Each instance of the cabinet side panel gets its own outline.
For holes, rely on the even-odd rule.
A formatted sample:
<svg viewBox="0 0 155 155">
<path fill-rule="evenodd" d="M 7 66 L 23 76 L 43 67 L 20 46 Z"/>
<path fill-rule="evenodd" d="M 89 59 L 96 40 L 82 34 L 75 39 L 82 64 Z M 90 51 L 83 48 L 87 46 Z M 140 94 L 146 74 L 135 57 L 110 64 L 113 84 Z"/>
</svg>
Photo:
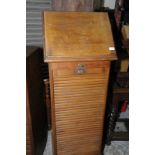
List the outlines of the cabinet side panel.
<svg viewBox="0 0 155 155">
<path fill-rule="evenodd" d="M 54 155 L 57 155 L 57 147 L 56 142 L 57 144 L 56 140 L 57 142 L 56 137 L 56 129 L 55 114 L 55 108 L 54 95 L 54 91 L 53 76 L 53 72 L 52 65 L 53 64 L 49 63 L 49 72 L 50 86 L 51 101 L 51 113 L 52 127 L 52 136 L 53 150 Z"/>
</svg>

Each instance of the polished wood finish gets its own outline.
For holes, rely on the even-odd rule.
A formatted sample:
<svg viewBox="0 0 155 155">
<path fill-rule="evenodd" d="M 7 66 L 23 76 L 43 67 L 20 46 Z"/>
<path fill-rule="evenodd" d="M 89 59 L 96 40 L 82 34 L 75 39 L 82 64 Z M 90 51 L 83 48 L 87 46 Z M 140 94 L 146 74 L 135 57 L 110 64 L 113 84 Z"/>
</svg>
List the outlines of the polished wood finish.
<svg viewBox="0 0 155 155">
<path fill-rule="evenodd" d="M 50 62 L 71 61 L 77 61 L 81 60 L 86 61 L 95 60 L 93 61 L 100 60 L 112 60 L 116 59 L 116 55 L 115 50 L 110 51 L 109 48 L 114 46 L 108 15 L 107 13 L 82 12 L 78 13 L 79 12 L 62 12 L 55 12 L 45 11 L 44 14 L 44 30 L 45 42 L 44 49 L 45 53 L 44 57 L 46 62 Z"/>
<path fill-rule="evenodd" d="M 35 48 L 27 47 L 26 70 L 26 78 L 27 88 L 26 93 L 27 91 L 27 103 L 26 107 L 27 111 L 27 117 L 26 115 L 27 121 L 26 119 L 27 125 L 27 129 L 26 133 L 27 139 L 27 145 L 26 152 L 27 150 L 27 155 L 42 155 L 46 144 L 47 136 L 47 122 L 46 109 L 44 101 L 43 88 L 43 83 L 41 69 L 41 61 L 42 50 L 37 49 Z"/>
<path fill-rule="evenodd" d="M 117 59 L 115 51 L 109 51 L 109 47 L 114 47 L 113 40 L 107 13 L 80 13 L 62 12 L 64 13 L 44 12 L 44 37 L 45 41 L 44 48 L 44 58 L 47 63 L 48 61 L 49 69 L 50 85 L 52 112 L 52 125 L 53 133 L 54 155 L 100 155 L 102 148 L 102 142 L 104 118 L 106 106 L 106 100 L 110 67 L 110 60 Z"/>
<path fill-rule="evenodd" d="M 71 155 L 74 154 L 97 154 L 101 152 L 102 137 L 104 117 L 106 98 L 108 80 L 109 71 L 109 67 L 110 63 L 108 62 L 85 62 L 86 69 L 86 73 L 81 75 L 74 73 L 75 66 L 81 62 L 71 63 L 61 63 L 57 64 L 57 63 L 50 64 L 50 73 L 52 69 L 53 71 L 54 99 L 55 103 L 53 109 L 54 107 L 55 128 L 57 152 L 58 155 L 67 154 Z"/>
</svg>

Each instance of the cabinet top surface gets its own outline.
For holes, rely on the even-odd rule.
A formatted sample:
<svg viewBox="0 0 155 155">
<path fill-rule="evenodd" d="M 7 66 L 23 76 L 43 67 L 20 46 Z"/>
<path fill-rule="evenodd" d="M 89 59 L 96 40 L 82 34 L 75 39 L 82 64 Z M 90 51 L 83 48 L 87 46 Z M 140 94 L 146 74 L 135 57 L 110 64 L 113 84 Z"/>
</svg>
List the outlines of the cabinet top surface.
<svg viewBox="0 0 155 155">
<path fill-rule="evenodd" d="M 107 13 L 87 12 L 57 12 L 45 11 L 44 14 L 44 58 L 46 62 L 62 61 L 83 60 L 114 60 L 117 58 L 116 55 L 109 19 Z"/>
</svg>

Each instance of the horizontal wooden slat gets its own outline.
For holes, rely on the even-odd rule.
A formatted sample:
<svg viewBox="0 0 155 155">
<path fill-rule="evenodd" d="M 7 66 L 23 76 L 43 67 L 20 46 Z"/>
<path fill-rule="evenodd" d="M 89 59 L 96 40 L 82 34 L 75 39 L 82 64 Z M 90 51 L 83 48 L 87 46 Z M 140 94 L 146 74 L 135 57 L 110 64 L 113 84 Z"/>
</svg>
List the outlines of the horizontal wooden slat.
<svg viewBox="0 0 155 155">
<path fill-rule="evenodd" d="M 82 75 L 78 75 L 74 74 L 73 69 L 74 71 L 75 64 L 68 63 L 67 65 L 63 65 L 59 63 L 58 66 L 56 64 L 52 66 L 53 68 L 52 72 L 53 74 L 53 81 L 50 82 L 54 84 L 54 112 L 55 122 L 57 151 L 58 155 L 98 155 L 100 151 L 102 142 L 103 125 L 104 119 L 104 114 L 106 105 L 105 101 L 106 95 L 108 74 L 109 72 L 107 63 L 100 63 L 96 66 L 101 68 L 99 70 L 95 68 L 95 63 L 85 63 L 87 66 L 89 71 Z M 64 70 L 62 73 L 61 71 L 67 67 L 68 71 Z"/>
</svg>

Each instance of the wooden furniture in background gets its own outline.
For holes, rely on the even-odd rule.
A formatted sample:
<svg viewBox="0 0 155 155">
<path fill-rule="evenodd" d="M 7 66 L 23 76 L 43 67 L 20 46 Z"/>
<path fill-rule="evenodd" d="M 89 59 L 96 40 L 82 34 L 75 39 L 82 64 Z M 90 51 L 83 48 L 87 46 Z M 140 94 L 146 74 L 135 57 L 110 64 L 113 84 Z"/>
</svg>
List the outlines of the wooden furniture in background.
<svg viewBox="0 0 155 155">
<path fill-rule="evenodd" d="M 26 63 L 26 85 L 27 83 L 26 91 L 27 95 L 26 102 L 26 154 L 29 155 L 42 155 L 46 144 L 47 136 L 47 122 L 46 109 L 44 101 L 43 84 L 41 69 L 42 54 L 42 50 L 37 49 L 32 47 L 27 47 L 26 52 L 27 52 Z"/>
<path fill-rule="evenodd" d="M 40 49 L 42 53 L 41 58 L 42 59 L 41 66 L 42 79 L 44 84 L 44 98 L 46 106 L 47 117 L 48 123 L 48 130 L 51 130 L 51 105 L 50 92 L 49 83 L 49 79 L 48 64 L 46 63 L 44 63 L 43 53 L 43 49 L 41 47 Z"/>
<path fill-rule="evenodd" d="M 121 29 L 122 39 L 123 44 L 125 49 L 129 52 L 128 49 L 129 51 L 129 25 L 123 25 Z"/>
<path fill-rule="evenodd" d="M 52 113 L 52 125 L 53 133 L 54 155 L 73 155 L 77 154 L 84 155 L 99 155 L 102 151 L 102 138 L 104 130 L 103 127 L 106 104 L 106 100 L 108 83 L 110 66 L 110 62 L 117 59 L 112 36 L 111 29 L 107 13 L 79 12 L 52 12 L 46 11 L 44 14 L 44 56 L 45 62 L 47 62 L 49 66 L 49 70 Z"/>
<path fill-rule="evenodd" d="M 122 25 L 126 25 L 129 24 L 129 0 L 116 0 L 115 5 L 114 13 L 116 24 L 118 29 L 121 30 L 122 26 Z"/>
<path fill-rule="evenodd" d="M 106 127 L 106 144 L 110 144 L 112 140 L 129 140 L 129 133 L 128 126 L 129 118 L 123 119 L 118 119 L 119 113 L 120 115 L 119 107 L 122 103 L 122 101 L 125 101 L 129 103 L 128 96 L 129 98 L 129 67 L 128 63 L 129 55 L 129 41 L 128 28 L 126 24 L 125 28 L 121 25 L 124 23 L 128 23 L 128 16 L 127 18 L 128 12 L 128 6 L 128 1 L 124 0 L 126 7 L 124 6 L 122 11 L 126 11 L 121 15 L 121 21 L 119 21 L 119 27 L 117 24 L 116 18 L 115 14 L 118 8 L 115 8 L 115 12 L 111 11 L 109 13 L 112 29 L 115 45 L 117 52 L 118 60 L 113 63 L 112 64 L 111 76 L 109 86 L 110 84 L 108 95 L 108 106 L 107 110 Z M 121 124 L 125 123 L 126 129 L 124 130 L 125 129 L 121 130 L 124 132 L 118 132 L 118 130 L 114 130 L 114 128 L 116 129 L 118 122 L 121 122 Z M 117 2 L 122 0 L 117 0 L 116 5 L 119 3 Z M 127 17 L 122 17 L 125 16 Z"/>
<path fill-rule="evenodd" d="M 119 140 L 123 141 L 125 140 L 129 140 L 129 131 L 121 132 L 123 131 L 117 132 L 115 132 L 114 129 L 117 121 L 119 122 L 121 121 L 122 123 L 123 121 L 127 124 L 129 123 L 129 119 L 128 118 L 122 119 L 120 120 L 119 117 L 121 104 L 125 101 L 127 101 L 129 104 L 129 76 L 127 72 L 125 73 L 123 72 L 121 73 L 122 72 L 118 73 L 117 78 L 116 78 L 112 89 L 112 93 L 111 98 L 112 98 L 111 105 L 111 110 L 109 118 L 109 122 L 107 136 L 107 142 L 106 142 L 108 145 L 112 143 L 110 142 L 113 140 Z"/>
<path fill-rule="evenodd" d="M 34 146 L 33 141 L 32 126 L 31 120 L 30 107 L 28 97 L 28 92 L 26 92 L 26 155 L 34 155 Z M 28 90 L 27 88 L 26 91 Z"/>
<path fill-rule="evenodd" d="M 121 29 L 122 43 L 124 49 L 127 54 L 129 54 L 129 26 L 127 25 L 123 25 Z M 120 72 L 128 72 L 129 66 L 129 57 L 128 57 L 125 59 L 121 60 L 120 67 Z"/>
<path fill-rule="evenodd" d="M 48 130 L 52 129 L 51 128 L 51 105 L 50 90 L 49 83 L 49 79 L 43 79 L 44 82 L 44 86 L 45 90 L 44 88 L 45 94 L 45 98 L 46 108 L 47 110 L 46 109 L 47 113 L 48 126 Z"/>
<path fill-rule="evenodd" d="M 93 11 L 95 9 L 99 9 L 101 5 L 101 0 L 53 0 L 52 3 L 52 10 L 57 11 Z"/>
</svg>

